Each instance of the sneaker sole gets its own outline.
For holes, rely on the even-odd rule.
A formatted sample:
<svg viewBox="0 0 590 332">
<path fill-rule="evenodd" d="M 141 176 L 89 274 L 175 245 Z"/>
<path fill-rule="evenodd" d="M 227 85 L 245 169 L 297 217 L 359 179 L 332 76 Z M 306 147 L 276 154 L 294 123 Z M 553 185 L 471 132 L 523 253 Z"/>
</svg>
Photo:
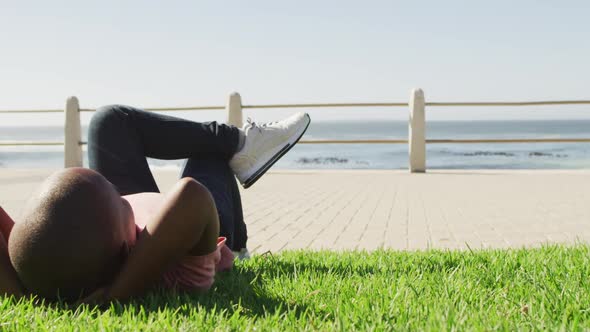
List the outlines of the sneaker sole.
<svg viewBox="0 0 590 332">
<path fill-rule="evenodd" d="M 307 123 L 303 129 L 299 134 L 294 136 L 296 139 L 288 143 L 276 153 L 265 163 L 255 172 L 242 184 L 245 189 L 249 188 L 251 186 L 263 175 L 285 154 L 299 141 L 306 131 L 311 122 L 311 119 L 309 115 L 306 115 Z"/>
</svg>

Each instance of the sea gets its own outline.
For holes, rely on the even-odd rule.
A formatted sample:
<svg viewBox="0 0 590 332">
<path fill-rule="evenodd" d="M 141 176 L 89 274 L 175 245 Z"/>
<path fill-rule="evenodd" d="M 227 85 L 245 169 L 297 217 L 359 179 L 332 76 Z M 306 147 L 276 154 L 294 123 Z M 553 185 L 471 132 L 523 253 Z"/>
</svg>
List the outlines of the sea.
<svg viewBox="0 0 590 332">
<path fill-rule="evenodd" d="M 590 169 L 590 143 L 539 143 L 479 144 L 427 144 L 427 169 Z M 408 144 L 298 144 L 276 164 L 273 169 L 406 169 L 408 165 Z M 530 120 L 490 121 L 481 120 L 477 121 L 427 121 L 427 139 L 499 139 L 522 138 L 590 138 L 590 120 Z M 302 139 L 336 139 L 355 140 L 378 139 L 408 139 L 408 121 L 359 120 L 353 121 L 317 121 L 312 123 Z M 63 166 L 63 147 L 57 146 L 44 147 L 18 146 L 0 147 L 0 168 L 57 168 Z M 63 127 L 42 127 L 36 126 L 4 127 L 0 126 L 0 141 L 63 141 Z M 155 168 L 181 168 L 183 160 L 161 160 L 149 159 L 151 166 Z M 86 141 L 86 128 L 83 127 L 83 137 Z M 85 152 L 85 166 L 87 161 Z"/>
</svg>

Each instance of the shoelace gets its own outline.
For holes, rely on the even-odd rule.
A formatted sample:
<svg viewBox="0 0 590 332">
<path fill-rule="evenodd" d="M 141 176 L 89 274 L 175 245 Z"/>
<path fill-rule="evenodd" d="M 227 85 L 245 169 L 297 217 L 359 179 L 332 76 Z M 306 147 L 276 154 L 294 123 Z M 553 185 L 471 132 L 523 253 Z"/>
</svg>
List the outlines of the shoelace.
<svg viewBox="0 0 590 332">
<path fill-rule="evenodd" d="M 278 121 L 270 122 L 259 125 L 255 122 L 249 117 L 247 119 L 247 124 L 250 125 L 251 128 L 255 128 L 258 129 L 259 133 L 263 133 L 262 129 L 267 127 L 268 126 L 278 123 Z"/>
</svg>

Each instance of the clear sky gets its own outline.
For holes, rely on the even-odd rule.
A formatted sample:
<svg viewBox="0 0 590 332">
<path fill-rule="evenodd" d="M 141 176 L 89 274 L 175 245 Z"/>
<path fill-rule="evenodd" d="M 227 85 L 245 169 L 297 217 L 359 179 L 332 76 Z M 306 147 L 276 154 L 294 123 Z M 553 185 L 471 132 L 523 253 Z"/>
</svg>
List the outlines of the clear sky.
<svg viewBox="0 0 590 332">
<path fill-rule="evenodd" d="M 329 1 L 325 0 L 271 1 L 164 1 L 132 0 L 70 1 L 0 1 L 0 109 L 39 108 L 61 108 L 67 96 L 77 95 L 85 108 L 114 103 L 148 106 L 224 105 L 229 92 L 239 91 L 245 104 L 321 102 L 404 102 L 413 86 L 423 88 L 428 101 L 462 101 L 590 99 L 590 1 L 497 0 L 493 1 Z M 590 107 L 546 107 L 531 109 L 431 109 L 427 115 L 431 119 L 543 118 L 590 118 Z M 365 116 L 407 118 L 407 109 L 311 111 L 316 119 L 353 119 Z M 42 124 L 58 121 L 38 115 L 24 119 L 0 114 L 0 125 L 24 121 Z M 247 114 L 264 119 L 282 116 L 283 112 L 265 110 Z M 200 113 L 197 117 L 222 117 L 221 113 Z"/>
</svg>

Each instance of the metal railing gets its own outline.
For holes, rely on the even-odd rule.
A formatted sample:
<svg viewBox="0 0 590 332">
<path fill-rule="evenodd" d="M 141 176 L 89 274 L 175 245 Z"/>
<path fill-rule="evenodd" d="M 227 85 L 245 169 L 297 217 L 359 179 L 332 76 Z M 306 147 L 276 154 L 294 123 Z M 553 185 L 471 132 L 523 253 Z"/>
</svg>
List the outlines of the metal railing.
<svg viewBox="0 0 590 332">
<path fill-rule="evenodd" d="M 397 102 L 365 103 L 317 103 L 295 104 L 265 104 L 243 105 L 239 93 L 231 93 L 226 106 L 204 106 L 143 108 L 148 111 L 165 112 L 213 110 L 227 110 L 227 123 L 240 127 L 243 123 L 243 109 L 274 109 L 297 108 L 339 108 L 396 107 L 409 107 L 410 112 L 409 129 L 409 136 L 407 140 L 399 139 L 338 140 L 332 139 L 300 140 L 299 144 L 409 144 L 409 168 L 411 172 L 425 172 L 425 144 L 454 144 L 491 143 L 590 143 L 590 138 L 496 139 L 425 139 L 425 106 L 446 107 L 485 107 L 567 105 L 590 105 L 590 100 L 572 100 L 497 102 L 426 102 L 421 89 L 413 89 L 408 103 Z M 80 112 L 92 112 L 96 109 L 79 107 L 79 101 L 75 96 L 67 99 L 65 110 L 59 109 L 0 110 L 0 114 L 5 113 L 60 113 L 65 112 L 65 137 L 64 142 L 47 141 L 0 141 L 0 146 L 64 146 L 64 167 L 82 166 L 82 146 L 88 142 L 82 141 L 80 117 Z"/>
</svg>

